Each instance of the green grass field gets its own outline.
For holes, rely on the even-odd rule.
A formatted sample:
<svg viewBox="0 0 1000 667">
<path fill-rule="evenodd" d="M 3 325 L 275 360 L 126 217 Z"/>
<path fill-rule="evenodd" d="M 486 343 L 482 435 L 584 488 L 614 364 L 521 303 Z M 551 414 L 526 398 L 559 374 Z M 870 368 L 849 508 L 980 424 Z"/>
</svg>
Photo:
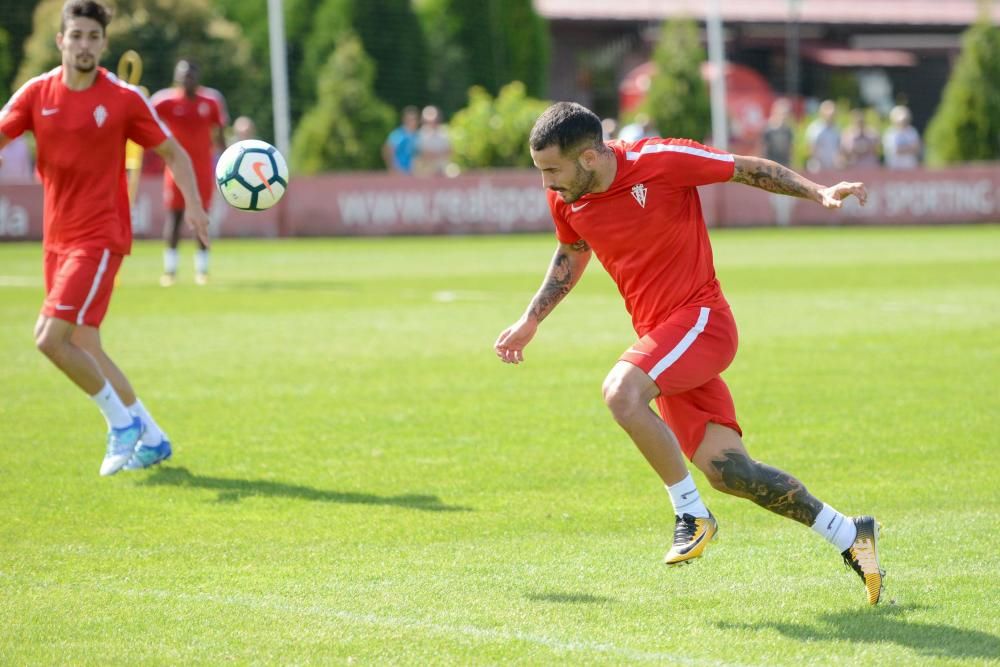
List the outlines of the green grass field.
<svg viewBox="0 0 1000 667">
<path fill-rule="evenodd" d="M 674 526 L 668 496 L 601 402 L 601 380 L 633 336 L 619 296 L 597 264 L 543 326 L 520 367 L 503 366 L 491 353 L 495 335 L 518 316 L 540 282 L 555 245 L 551 236 L 217 242 L 211 286 L 191 285 L 191 242 L 183 246 L 181 281 L 169 291 L 158 287 L 160 244 L 142 242 L 125 264 L 103 339 L 175 443 L 175 458 L 159 469 L 99 478 L 105 426 L 94 405 L 33 348 L 32 329 L 42 298 L 40 247 L 31 243 L 0 246 L 0 664 L 489 664 L 841 665 L 996 664 L 1000 661 L 1000 394 L 1000 226 L 952 228 L 746 230 L 714 232 L 717 268 L 741 329 L 741 351 L 727 374 L 751 454 L 799 476 L 815 495 L 847 513 L 874 513 L 882 523 L 881 560 L 889 575 L 881 606 L 868 608 L 861 583 L 832 548 L 803 526 L 711 490 L 698 472 L 694 475 L 720 524 L 720 536 L 700 562 L 671 570 L 660 563 Z"/>
</svg>

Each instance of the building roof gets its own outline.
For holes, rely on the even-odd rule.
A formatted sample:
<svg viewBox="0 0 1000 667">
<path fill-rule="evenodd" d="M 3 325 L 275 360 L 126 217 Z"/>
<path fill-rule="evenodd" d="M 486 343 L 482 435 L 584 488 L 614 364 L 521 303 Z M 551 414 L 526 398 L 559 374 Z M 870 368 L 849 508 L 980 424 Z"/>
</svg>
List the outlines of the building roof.
<svg viewBox="0 0 1000 667">
<path fill-rule="evenodd" d="M 718 0 L 723 22 L 786 23 L 790 17 L 790 5 L 796 5 L 800 23 L 941 25 L 967 25 L 975 22 L 979 14 L 979 0 Z M 622 2 L 609 2 L 605 0 L 533 0 L 539 14 L 548 20 L 625 20 L 638 21 L 661 20 L 684 15 L 703 19 L 711 3 L 704 0 L 629 0 Z M 993 1 L 991 11 L 993 23 L 1000 23 L 1000 6 Z"/>
</svg>

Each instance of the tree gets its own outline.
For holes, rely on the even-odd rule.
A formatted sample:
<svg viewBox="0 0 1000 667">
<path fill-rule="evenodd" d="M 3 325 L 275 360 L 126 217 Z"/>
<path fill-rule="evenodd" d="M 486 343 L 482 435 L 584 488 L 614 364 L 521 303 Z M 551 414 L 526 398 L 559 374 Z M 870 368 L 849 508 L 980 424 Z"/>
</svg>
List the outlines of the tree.
<svg viewBox="0 0 1000 667">
<path fill-rule="evenodd" d="M 449 126 L 455 161 L 460 167 L 469 168 L 502 167 L 532 167 L 528 141 L 530 132 L 537 118 L 548 106 L 548 102 L 529 97 L 522 82 L 514 81 L 501 88 L 499 95 L 494 99 L 484 87 L 476 86 L 469 90 L 469 105 L 454 115 Z"/>
<path fill-rule="evenodd" d="M 428 98 L 439 107 L 446 118 L 465 105 L 468 99 L 468 90 L 471 85 L 471 76 L 465 51 L 455 38 L 458 30 L 458 17 L 447 12 L 443 2 L 432 0 L 418 3 L 416 7 L 425 37 L 427 52 L 427 78 Z"/>
<path fill-rule="evenodd" d="M 651 119 L 658 132 L 668 136 L 703 141 L 709 133 L 711 120 L 708 89 L 701 75 L 700 66 L 706 59 L 695 22 L 688 19 L 670 20 L 665 24 L 653 56 L 656 71 L 642 109 Z"/>
<path fill-rule="evenodd" d="M 11 39 L 8 33 L 2 28 L 0 28 L 0 81 L 4 82 L 4 85 L 11 80 L 14 74 L 14 65 L 10 47 L 10 43 Z M 0 95 L 0 99 L 6 100 L 7 95 Z"/>
<path fill-rule="evenodd" d="M 124 51 L 134 48 L 143 58 L 143 74 L 140 83 L 152 91 L 171 85 L 176 61 L 181 57 L 195 59 L 201 66 L 203 84 L 220 89 L 225 96 L 230 109 L 242 113 L 267 91 L 261 89 L 256 66 L 252 63 L 249 43 L 244 39 L 238 26 L 224 19 L 215 12 L 211 0 L 116 0 L 115 15 L 108 29 L 109 46 L 101 61 L 112 72 L 116 71 L 119 58 Z M 53 39 L 60 26 L 60 15 L 64 0 L 42 0 L 37 7 L 33 34 L 26 43 L 24 60 L 16 78 L 20 83 L 57 65 L 62 61 Z"/>
<path fill-rule="evenodd" d="M 389 103 L 398 110 L 409 104 L 421 105 L 427 102 L 426 73 L 426 52 L 423 33 L 409 0 L 322 0 L 317 9 L 310 17 L 310 24 L 303 38 L 300 61 L 295 76 L 297 95 L 306 108 L 316 100 L 320 71 L 345 35 L 352 34 L 360 38 L 364 49 L 375 64 L 374 89 L 379 98 Z"/>
<path fill-rule="evenodd" d="M 359 38 L 355 34 L 345 33 L 317 76 L 318 98 L 316 105 L 303 115 L 295 131 L 292 142 L 292 163 L 300 173 L 313 173 L 330 169 L 351 170 L 382 168 L 381 147 L 395 123 L 396 115 L 392 108 L 374 95 L 375 68 L 371 58 L 364 52 Z"/>
<path fill-rule="evenodd" d="M 973 160 L 990 160 L 1000 158 L 1000 27 L 994 26 L 987 20 L 982 20 L 968 29 L 963 36 L 961 53 L 942 95 L 941 103 L 930 122 L 926 134 L 927 164 L 937 166 Z"/>
<path fill-rule="evenodd" d="M 2 24 L 0 31 L 6 35 L 0 38 L 6 41 L 0 45 L 0 88 L 14 92 L 12 88 L 14 77 L 20 65 L 23 55 L 24 44 L 30 35 L 32 28 L 32 14 L 39 0 L 18 0 L 11 3 L 5 3 L 0 13 Z"/>
<path fill-rule="evenodd" d="M 545 96 L 548 69 L 549 49 L 549 36 L 546 23 L 534 10 L 531 0 L 423 0 L 420 10 L 430 16 L 449 17 L 440 27 L 447 32 L 447 37 L 435 36 L 435 43 L 454 43 L 465 57 L 469 84 L 483 86 L 490 94 L 497 94 L 501 87 L 512 81 L 521 81 L 525 84 L 528 95 Z"/>
</svg>

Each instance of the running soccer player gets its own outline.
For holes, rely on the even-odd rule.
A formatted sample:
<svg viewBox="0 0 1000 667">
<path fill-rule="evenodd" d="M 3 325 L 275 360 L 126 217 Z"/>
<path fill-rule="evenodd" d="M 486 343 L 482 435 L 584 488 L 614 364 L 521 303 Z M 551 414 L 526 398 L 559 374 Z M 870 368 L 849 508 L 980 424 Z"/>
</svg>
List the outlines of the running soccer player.
<svg viewBox="0 0 1000 667">
<path fill-rule="evenodd" d="M 191 60 L 179 60 L 174 69 L 174 87 L 162 90 L 152 96 L 151 101 L 158 114 L 191 158 L 201 198 L 206 205 L 211 202 L 214 191 L 214 152 L 225 150 L 224 128 L 228 121 L 224 103 L 219 92 L 200 87 L 200 67 Z M 168 167 L 164 174 L 164 204 L 167 211 L 167 220 L 164 227 L 164 236 L 167 246 L 164 251 L 164 272 L 160 280 L 162 286 L 171 286 L 175 282 L 178 263 L 178 251 L 185 200 L 177 185 L 172 171 Z M 208 282 L 209 249 L 199 238 L 195 258 L 195 284 L 204 285 Z"/>
<path fill-rule="evenodd" d="M 751 458 L 743 444 L 731 394 L 720 376 L 734 358 L 738 342 L 735 321 L 715 275 L 712 252 L 696 186 L 732 180 L 776 193 L 811 199 L 827 208 L 839 208 L 851 194 L 864 204 L 867 194 L 863 184 L 845 182 L 825 188 L 768 159 L 728 154 L 686 139 L 647 138 L 632 142 L 603 142 L 600 118 L 579 104 L 562 102 L 549 107 L 535 122 L 530 137 L 531 156 L 541 174 L 559 242 L 545 279 L 521 318 L 501 333 L 494 345 L 497 356 L 506 363 L 519 363 L 539 324 L 578 282 L 593 252 L 598 256 L 623 295 L 638 338 L 613 367 L 602 386 L 606 404 L 666 486 L 676 515 L 673 543 L 664 560 L 672 565 L 700 557 L 717 530 L 717 522 L 705 505 L 686 466 L 682 453 L 721 491 L 750 500 L 771 511 L 809 526 L 833 544 L 864 582 L 869 604 L 878 603 L 884 575 L 877 560 L 877 524 L 872 516 L 848 517 L 811 495 L 797 478 Z M 663 419 L 657 417 L 648 404 L 655 399 Z"/>
<path fill-rule="evenodd" d="M 97 64 L 107 45 L 106 29 L 111 19 L 111 10 L 95 0 L 70 0 L 64 5 L 56 41 L 62 56 L 62 65 L 25 83 L 0 111 L 0 147 L 27 130 L 34 133 L 37 149 L 37 167 L 44 189 L 44 271 L 46 295 L 34 332 L 37 348 L 94 400 L 109 424 L 106 453 L 99 471 L 103 475 L 151 466 L 171 456 L 171 443 L 134 392 L 129 380 L 103 349 L 98 331 L 108 308 L 116 274 L 131 245 L 131 226 L 124 159 L 127 138 L 156 151 L 171 168 L 187 202 L 185 217 L 206 244 L 208 220 L 196 188 L 190 160 L 139 90 L 126 84 Z"/>
</svg>

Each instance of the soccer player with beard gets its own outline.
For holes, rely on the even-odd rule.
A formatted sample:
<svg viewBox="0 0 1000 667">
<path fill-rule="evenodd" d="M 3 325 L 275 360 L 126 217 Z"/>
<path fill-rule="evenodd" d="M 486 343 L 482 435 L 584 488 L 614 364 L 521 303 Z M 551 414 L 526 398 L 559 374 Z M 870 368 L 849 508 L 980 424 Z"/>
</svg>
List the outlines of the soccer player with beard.
<svg viewBox="0 0 1000 667">
<path fill-rule="evenodd" d="M 105 456 L 99 471 L 103 475 L 151 466 L 171 456 L 171 444 L 136 394 L 126 376 L 104 350 L 98 331 L 108 308 L 116 274 L 131 245 L 131 225 L 124 160 L 126 139 L 157 151 L 172 171 L 186 201 L 185 218 L 206 244 L 208 220 L 199 195 L 189 157 L 158 118 L 151 105 L 137 88 L 127 85 L 98 64 L 106 46 L 111 10 L 95 0 L 70 0 L 64 5 L 56 41 L 62 56 L 62 65 L 25 83 L 0 111 L 0 148 L 27 130 L 34 133 L 37 149 L 37 167 L 44 189 L 44 269 L 46 297 L 34 330 L 37 348 L 94 400 L 110 425 Z"/>
<path fill-rule="evenodd" d="M 696 186 L 732 180 L 776 193 L 806 198 L 834 210 L 853 194 L 863 205 L 867 195 L 864 184 L 844 182 L 825 188 L 772 161 L 722 152 L 687 139 L 647 138 L 632 142 L 603 142 L 600 118 L 579 104 L 561 102 L 550 107 L 537 119 L 530 136 L 530 152 L 542 176 L 559 243 L 546 277 L 522 317 L 500 334 L 493 348 L 501 361 L 519 364 L 540 323 L 578 282 L 592 254 L 597 255 L 623 295 L 639 340 L 623 353 L 602 386 L 607 407 L 665 484 L 675 511 L 674 540 L 664 562 L 678 565 L 700 556 L 719 527 L 704 504 L 683 459 L 686 455 L 717 490 L 752 501 L 773 512 L 811 527 L 836 548 L 865 584 L 869 605 L 878 603 L 884 575 L 877 560 L 877 526 L 873 516 L 848 517 L 816 498 L 792 475 L 751 458 L 744 445 L 730 392 L 720 376 L 736 355 L 737 327 L 715 274 L 712 252 Z M 649 408 L 655 399 L 663 419 Z"/>
</svg>

